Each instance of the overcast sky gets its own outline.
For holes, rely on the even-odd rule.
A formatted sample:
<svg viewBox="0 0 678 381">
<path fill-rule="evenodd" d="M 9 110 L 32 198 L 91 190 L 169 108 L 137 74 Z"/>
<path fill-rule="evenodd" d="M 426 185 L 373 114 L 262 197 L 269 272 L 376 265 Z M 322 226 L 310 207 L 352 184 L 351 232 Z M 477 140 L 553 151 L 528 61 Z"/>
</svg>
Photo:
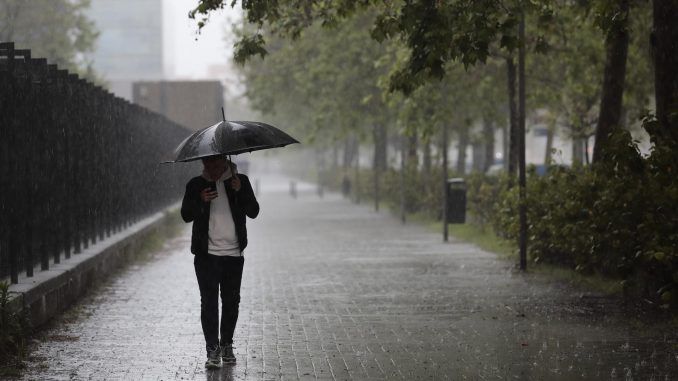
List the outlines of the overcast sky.
<svg viewBox="0 0 678 381">
<path fill-rule="evenodd" d="M 166 75 L 171 79 L 205 79 L 236 80 L 232 70 L 220 73 L 214 73 L 214 67 L 222 66 L 231 67 L 232 49 L 231 25 L 240 20 L 240 5 L 236 5 L 236 9 L 227 8 L 212 15 L 209 22 L 203 29 L 200 35 L 197 34 L 197 22 L 188 18 L 188 12 L 199 2 L 195 0 L 164 0 L 163 7 L 164 58 Z M 225 41 L 228 36 L 231 41 Z M 213 73 L 210 74 L 210 66 Z"/>
</svg>

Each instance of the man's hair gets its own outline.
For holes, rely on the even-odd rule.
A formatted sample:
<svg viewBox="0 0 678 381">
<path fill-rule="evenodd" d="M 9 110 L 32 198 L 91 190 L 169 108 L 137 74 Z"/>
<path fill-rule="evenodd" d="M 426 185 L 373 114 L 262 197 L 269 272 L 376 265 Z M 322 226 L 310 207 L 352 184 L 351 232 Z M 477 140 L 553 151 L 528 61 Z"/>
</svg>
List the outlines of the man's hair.
<svg viewBox="0 0 678 381">
<path fill-rule="evenodd" d="M 211 156 L 204 157 L 201 159 L 204 163 L 204 161 L 211 161 L 219 159 L 222 159 L 227 160 L 226 156 L 224 155 L 213 155 Z"/>
</svg>

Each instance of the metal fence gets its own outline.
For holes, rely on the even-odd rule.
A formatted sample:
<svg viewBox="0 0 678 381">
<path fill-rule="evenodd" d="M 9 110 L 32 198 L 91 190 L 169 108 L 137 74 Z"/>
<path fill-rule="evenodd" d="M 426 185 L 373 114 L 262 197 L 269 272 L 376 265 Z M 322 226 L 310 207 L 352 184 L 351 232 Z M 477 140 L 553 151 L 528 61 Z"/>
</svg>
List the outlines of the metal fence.
<svg viewBox="0 0 678 381">
<path fill-rule="evenodd" d="M 47 63 L 45 59 L 31 59 L 29 50 L 14 50 L 14 43 L 0 43 L 0 279 L 10 276 L 12 283 L 18 283 L 18 275 L 22 270 L 31 278 L 35 269 L 47 270 L 50 266 L 125 228 L 144 217 L 162 210 L 181 198 L 190 167 L 159 164 L 190 131 L 164 117 L 113 95 L 104 89 Z"/>
</svg>

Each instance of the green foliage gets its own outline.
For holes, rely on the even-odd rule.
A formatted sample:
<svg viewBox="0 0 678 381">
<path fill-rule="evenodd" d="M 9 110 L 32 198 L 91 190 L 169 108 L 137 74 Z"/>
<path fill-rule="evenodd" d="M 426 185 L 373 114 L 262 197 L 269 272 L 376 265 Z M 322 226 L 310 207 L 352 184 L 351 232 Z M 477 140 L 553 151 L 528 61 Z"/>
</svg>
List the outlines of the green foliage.
<svg viewBox="0 0 678 381">
<path fill-rule="evenodd" d="M 571 138 L 581 140 L 592 135 L 598 114 L 604 62 L 604 34 L 622 24 L 631 27 L 624 107 L 629 122 L 645 107 L 652 87 L 647 54 L 651 14 L 648 2 L 633 2 L 628 21 L 617 16 L 618 3 L 607 0 L 580 2 L 530 1 L 408 1 L 404 2 L 287 0 L 277 2 L 247 1 L 242 4 L 253 27 L 245 27 L 238 61 L 256 53 L 267 60 L 252 62 L 244 70 L 252 106 L 283 124 L 295 127 L 298 134 L 316 137 L 325 147 L 346 136 L 366 137 L 374 125 L 388 126 L 391 133 L 427 140 L 437 136 L 443 124 L 461 136 L 472 122 L 483 120 L 498 125 L 506 123 L 506 60 L 521 43 L 536 54 L 528 54 L 528 105 L 544 110 L 549 126 L 565 125 Z M 544 178 L 530 173 L 527 192 L 530 255 L 533 260 L 569 266 L 583 273 L 597 273 L 623 281 L 627 290 L 665 301 L 675 301 L 677 211 L 675 142 L 656 141 L 651 157 L 642 158 L 627 132 L 611 136 L 611 147 L 604 160 L 589 168 L 552 167 Z M 509 186 L 509 178 L 473 175 L 468 178 L 469 215 L 471 222 L 514 241 L 518 235 L 518 188 Z M 381 197 L 397 209 L 404 195 L 406 211 L 439 219 L 442 193 L 440 169 L 423 172 L 413 164 L 405 169 L 404 182 L 398 170 L 389 169 L 380 176 Z M 356 178 L 353 169 L 346 174 L 356 182 L 352 188 L 359 195 L 369 197 L 374 188 L 372 172 L 361 169 Z M 527 41 L 517 39 L 517 23 L 522 12 L 527 18 Z M 206 15 L 223 1 L 203 0 L 195 12 Z M 326 184 L 340 184 L 340 174 L 324 173 Z M 648 117 L 644 125 L 649 132 L 659 130 L 657 122 Z"/>
<path fill-rule="evenodd" d="M 28 322 L 24 315 L 14 310 L 9 302 L 9 283 L 5 281 L 0 282 L 0 368 L 5 370 L 7 366 L 13 367 L 20 363 L 24 355 L 26 343 L 26 337 L 28 330 Z"/>
<path fill-rule="evenodd" d="M 327 144 L 353 133 L 363 138 L 376 122 L 386 126 L 393 113 L 386 107 L 379 81 L 389 67 L 378 63 L 383 59 L 389 61 L 388 57 L 392 55 L 387 46 L 382 46 L 371 40 L 367 26 L 371 23 L 371 14 L 352 18 L 337 26 L 335 31 L 329 31 L 318 25 L 312 26 L 291 43 L 270 35 L 267 60 L 256 61 L 241 69 L 248 87 L 247 95 L 253 107 L 267 116 L 274 117 L 278 124 L 289 126 L 295 133 L 319 144 Z"/>
<path fill-rule="evenodd" d="M 528 79 L 534 83 L 529 93 L 529 101 L 537 107 L 546 107 L 560 116 L 565 125 L 569 127 L 570 136 L 580 139 L 591 135 L 597 113 L 597 107 L 600 99 L 604 61 L 604 38 L 594 26 L 590 19 L 582 16 L 574 7 L 559 7 L 555 23 L 548 26 L 545 43 L 549 47 L 548 54 L 536 54 L 529 57 L 529 65 L 536 73 Z"/>
<path fill-rule="evenodd" d="M 384 202 L 393 210 L 399 210 L 401 202 L 401 190 L 404 190 L 405 211 L 410 214 L 418 214 L 430 219 L 440 220 L 442 216 L 441 212 L 442 198 L 442 187 L 441 183 L 442 173 L 440 168 L 434 169 L 427 173 L 408 166 L 405 171 L 405 176 L 401 179 L 401 172 L 392 168 L 380 174 L 380 199 Z M 352 171 L 345 173 L 351 181 L 352 197 L 356 199 L 356 194 L 360 194 L 360 199 L 374 199 L 374 170 L 362 169 L 357 176 L 358 180 L 356 183 L 356 172 Z M 345 174 L 335 171 L 328 170 L 321 172 L 320 177 L 328 187 L 337 190 L 341 190 L 341 182 Z"/>
<path fill-rule="evenodd" d="M 263 36 L 260 34 L 256 34 L 252 36 L 244 36 L 236 43 L 235 48 L 236 53 L 234 56 L 234 61 L 240 64 L 244 64 L 248 58 L 255 55 L 259 55 L 262 59 L 269 53 L 263 46 Z"/>
<path fill-rule="evenodd" d="M 584 275 L 594 275 L 616 280 L 628 295 L 656 301 L 666 307 L 678 307 L 678 186 L 675 180 L 678 167 L 678 158 L 672 144 L 656 144 L 649 157 L 642 157 L 629 133 L 623 130 L 611 136 L 607 160 L 589 167 L 575 167 L 551 166 L 545 176 L 538 176 L 532 167 L 528 173 L 527 196 L 529 258 L 533 261 L 571 268 Z M 467 177 L 469 223 L 517 243 L 519 232 L 518 207 L 518 186 L 511 186 L 509 177 L 472 174 Z M 399 210 L 402 195 L 407 213 L 424 216 L 429 219 L 440 220 L 442 200 L 441 168 L 434 168 L 429 173 L 409 165 L 402 176 L 399 170 L 389 169 L 380 176 L 381 199 L 395 211 Z M 374 197 L 374 171 L 361 170 L 358 175 L 352 170 L 346 173 L 353 183 L 352 191 L 363 199 Z M 342 173 L 327 171 L 321 175 L 327 185 L 339 189 Z M 648 117 L 644 123 L 649 126 L 656 122 Z"/>
<path fill-rule="evenodd" d="M 241 1 L 248 22 L 258 29 L 265 27 L 275 35 L 298 38 L 303 31 L 316 23 L 325 27 L 336 27 L 343 20 L 351 18 L 360 13 L 366 14 L 375 13 L 376 17 L 372 20 L 371 37 L 380 42 L 396 38 L 408 48 L 408 58 L 404 65 L 390 75 L 390 88 L 408 93 L 428 80 L 441 78 L 447 73 L 447 64 L 456 61 L 462 63 L 465 68 L 487 61 L 495 45 L 510 52 L 519 45 L 516 25 L 522 12 L 537 13 L 540 20 L 548 20 L 552 13 L 550 0 L 534 0 L 529 2 L 484 0 L 468 1 L 435 1 L 425 0 L 398 2 L 384 2 L 372 0 L 353 1 L 349 0 L 311 0 L 307 1 L 291 0 L 270 1 L 266 0 Z M 267 41 L 245 33 L 241 38 L 248 43 L 237 43 L 236 55 L 242 61 L 254 54 L 260 54 Z M 198 6 L 188 14 L 192 18 L 200 18 L 199 27 L 203 26 L 211 12 L 224 7 L 225 0 L 200 0 Z M 230 5 L 234 6 L 237 1 L 232 1 Z"/>
<path fill-rule="evenodd" d="M 14 41 L 19 49 L 31 49 L 33 57 L 46 57 L 50 63 L 58 64 L 61 69 L 66 69 L 83 75 L 92 80 L 96 79 L 91 67 L 91 63 L 84 60 L 83 53 L 92 52 L 98 34 L 93 22 L 87 18 L 84 12 L 89 6 L 91 0 L 0 0 L 0 41 Z"/>
<path fill-rule="evenodd" d="M 501 193 L 503 189 L 507 188 L 508 178 L 506 175 L 499 176 L 489 176 L 479 173 L 473 173 L 466 177 L 467 193 L 467 207 L 469 214 L 469 219 L 472 224 L 476 225 L 483 231 L 492 224 L 497 213 L 497 209 L 496 200 L 500 199 Z"/>
<path fill-rule="evenodd" d="M 542 26 L 540 21 L 528 20 L 528 36 L 540 33 L 544 45 L 548 47 L 545 54 L 533 54 L 528 56 L 528 68 L 533 74 L 528 77 L 528 103 L 537 108 L 548 109 L 554 125 L 557 120 L 564 128 L 564 135 L 578 141 L 582 141 L 594 135 L 599 116 L 602 90 L 602 78 L 605 62 L 605 33 L 601 29 L 600 23 L 611 10 L 612 4 L 602 4 L 609 2 L 601 0 L 584 4 L 576 3 L 563 3 L 553 7 L 552 23 Z M 648 32 L 651 28 L 651 8 L 648 3 L 637 2 L 629 17 L 630 35 L 625 82 L 622 127 L 633 128 L 640 112 L 648 107 L 652 81 L 651 66 L 649 61 Z M 579 163 L 582 158 L 576 157 L 575 161 Z"/>
<path fill-rule="evenodd" d="M 421 214 L 437 220 L 442 217 L 441 209 L 442 201 L 442 184 L 441 186 L 442 173 L 439 168 L 434 168 L 428 173 L 418 170 L 412 166 L 407 166 L 401 180 L 401 172 L 392 169 L 386 172 L 384 179 L 384 197 L 391 206 L 396 207 L 400 205 L 400 189 L 402 188 L 404 192 L 404 200 L 405 212 L 413 214 Z"/>
<path fill-rule="evenodd" d="M 650 157 L 642 158 L 628 132 L 622 131 L 611 136 L 609 159 L 593 166 L 569 168 L 552 167 L 543 178 L 531 173 L 527 185 L 528 239 L 529 257 L 536 262 L 544 262 L 567 266 L 587 274 L 598 274 L 620 280 L 628 293 L 658 301 L 666 305 L 678 303 L 676 291 L 678 283 L 678 185 L 675 181 L 675 169 L 678 162 L 674 150 L 666 146 L 655 146 Z M 501 179 L 472 179 L 470 183 L 469 208 L 473 214 L 483 217 L 474 221 L 481 224 L 491 224 L 497 233 L 517 242 L 519 230 L 518 211 L 518 192 L 516 187 L 511 188 Z"/>
<path fill-rule="evenodd" d="M 449 224 L 448 227 L 450 236 L 462 241 L 473 243 L 482 249 L 499 255 L 504 258 L 516 257 L 517 248 L 513 242 L 504 239 L 500 237 L 493 231 L 472 223 L 464 224 Z M 441 231 L 442 225 L 436 227 L 436 231 Z"/>
<path fill-rule="evenodd" d="M 356 135 L 363 141 L 370 135 L 374 125 L 388 126 L 390 131 L 410 136 L 416 135 L 425 138 L 435 137 L 444 122 L 450 126 L 452 131 L 467 128 L 470 120 L 485 118 L 497 125 L 505 124 L 504 107 L 506 97 L 504 87 L 496 84 L 505 81 L 505 70 L 501 61 L 493 60 L 467 71 L 459 65 L 448 66 L 445 80 L 423 83 L 407 97 L 389 91 L 389 78 L 407 61 L 408 51 L 395 40 L 380 45 L 368 37 L 374 17 L 371 13 L 346 19 L 330 31 L 318 25 L 311 26 L 294 41 L 287 41 L 268 34 L 268 54 L 265 60 L 252 61 L 241 69 L 247 84 L 247 94 L 252 106 L 266 117 L 274 118 L 279 125 L 289 126 L 293 132 L 320 146 L 331 144 L 349 135 Z"/>
</svg>

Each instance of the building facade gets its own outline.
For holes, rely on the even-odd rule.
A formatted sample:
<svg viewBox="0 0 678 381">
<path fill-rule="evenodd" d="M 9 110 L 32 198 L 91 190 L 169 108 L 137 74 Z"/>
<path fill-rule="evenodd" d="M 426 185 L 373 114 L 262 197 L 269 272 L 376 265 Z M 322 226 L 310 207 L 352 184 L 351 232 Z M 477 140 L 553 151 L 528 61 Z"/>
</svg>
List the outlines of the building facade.
<svg viewBox="0 0 678 381">
<path fill-rule="evenodd" d="M 94 53 L 90 57 L 93 61 L 94 70 L 109 83 L 110 90 L 117 95 L 132 101 L 132 85 L 135 81 L 144 80 L 160 80 L 166 77 L 163 62 L 163 27 L 162 22 L 163 0 L 92 0 L 90 8 L 87 12 L 88 17 L 93 20 L 100 33 Z"/>
<path fill-rule="evenodd" d="M 224 90 L 220 81 L 140 81 L 133 84 L 133 101 L 137 104 L 164 115 L 170 119 L 192 130 L 197 130 L 214 124 L 222 120 L 221 108 L 224 107 Z"/>
</svg>

